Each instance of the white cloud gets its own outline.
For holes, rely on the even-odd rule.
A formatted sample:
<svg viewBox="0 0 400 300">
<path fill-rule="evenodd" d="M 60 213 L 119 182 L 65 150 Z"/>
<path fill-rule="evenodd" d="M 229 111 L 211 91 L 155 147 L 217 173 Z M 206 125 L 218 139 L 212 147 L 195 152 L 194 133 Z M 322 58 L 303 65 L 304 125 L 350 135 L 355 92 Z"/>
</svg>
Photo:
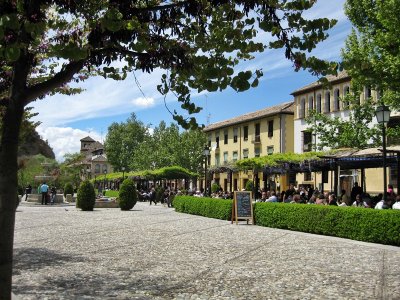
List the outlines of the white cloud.
<svg viewBox="0 0 400 300">
<path fill-rule="evenodd" d="M 84 130 L 76 129 L 69 127 L 47 127 L 40 125 L 37 130 L 42 139 L 48 141 L 49 145 L 53 148 L 57 161 L 62 161 L 64 160 L 63 156 L 68 153 L 75 153 L 80 151 L 80 139 L 89 136 L 96 140 L 101 142 L 101 135 L 94 131 L 88 130 Z"/>
<path fill-rule="evenodd" d="M 133 100 L 132 101 L 133 105 L 137 107 L 147 108 L 151 107 L 155 105 L 155 101 L 154 98 L 148 98 L 140 97 Z"/>
</svg>

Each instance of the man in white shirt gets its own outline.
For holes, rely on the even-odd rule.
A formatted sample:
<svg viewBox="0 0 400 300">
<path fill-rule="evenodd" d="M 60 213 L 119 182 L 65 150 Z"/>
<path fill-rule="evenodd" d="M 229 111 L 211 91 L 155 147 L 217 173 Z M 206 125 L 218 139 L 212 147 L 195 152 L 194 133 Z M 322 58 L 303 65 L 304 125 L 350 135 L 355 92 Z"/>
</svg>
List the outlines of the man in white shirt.
<svg viewBox="0 0 400 300">
<path fill-rule="evenodd" d="M 397 196 L 396 197 L 396 202 L 393 204 L 392 209 L 400 209 L 400 195 L 399 195 Z"/>
<path fill-rule="evenodd" d="M 278 202 L 278 197 L 277 199 L 276 195 L 274 191 L 271 191 L 270 197 L 264 202 Z"/>
</svg>

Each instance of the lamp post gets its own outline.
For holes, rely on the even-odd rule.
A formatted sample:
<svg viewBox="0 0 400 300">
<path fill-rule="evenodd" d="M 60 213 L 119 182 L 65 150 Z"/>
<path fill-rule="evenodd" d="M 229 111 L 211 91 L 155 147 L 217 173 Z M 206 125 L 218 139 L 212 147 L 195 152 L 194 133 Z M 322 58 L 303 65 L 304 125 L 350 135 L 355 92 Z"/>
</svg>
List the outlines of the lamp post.
<svg viewBox="0 0 400 300">
<path fill-rule="evenodd" d="M 203 153 L 205 157 L 205 193 L 204 193 L 206 197 L 208 195 L 207 190 L 207 168 L 208 158 L 210 151 L 208 146 L 206 145 L 203 151 Z"/>
<path fill-rule="evenodd" d="M 103 172 L 105 176 L 104 179 L 104 183 L 103 188 L 105 191 L 106 185 L 106 176 L 107 172 L 106 168 Z"/>
<path fill-rule="evenodd" d="M 123 166 L 122 168 L 123 176 L 122 180 L 124 181 L 124 177 L 125 167 Z"/>
<path fill-rule="evenodd" d="M 384 182 L 383 199 L 386 203 L 387 197 L 387 183 L 386 162 L 386 127 L 389 121 L 391 112 L 388 106 L 386 106 L 383 104 L 376 108 L 375 114 L 377 119 L 377 121 L 382 127 L 382 135 L 383 157 L 383 176 Z"/>
</svg>

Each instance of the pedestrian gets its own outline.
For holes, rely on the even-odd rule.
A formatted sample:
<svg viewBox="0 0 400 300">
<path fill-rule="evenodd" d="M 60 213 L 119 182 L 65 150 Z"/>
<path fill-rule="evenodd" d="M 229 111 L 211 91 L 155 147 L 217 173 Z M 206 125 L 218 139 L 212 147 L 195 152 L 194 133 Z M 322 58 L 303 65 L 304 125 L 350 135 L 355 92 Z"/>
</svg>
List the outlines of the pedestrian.
<svg viewBox="0 0 400 300">
<path fill-rule="evenodd" d="M 56 199 L 57 191 L 55 186 L 54 185 L 51 189 L 51 202 L 52 206 L 54 204 Z"/>
<path fill-rule="evenodd" d="M 46 183 L 47 182 L 43 182 L 43 183 L 40 187 L 40 191 L 42 195 L 41 204 L 43 205 L 47 205 L 48 199 L 47 199 L 49 187 Z"/>
<path fill-rule="evenodd" d="M 151 191 L 149 196 L 150 206 L 153 201 L 155 205 L 157 204 L 156 199 L 156 192 L 154 188 L 154 186 L 151 190 Z"/>
<path fill-rule="evenodd" d="M 26 202 L 28 199 L 28 195 L 31 194 L 32 190 L 32 187 L 29 183 L 25 190 L 26 197 L 25 200 Z"/>
</svg>

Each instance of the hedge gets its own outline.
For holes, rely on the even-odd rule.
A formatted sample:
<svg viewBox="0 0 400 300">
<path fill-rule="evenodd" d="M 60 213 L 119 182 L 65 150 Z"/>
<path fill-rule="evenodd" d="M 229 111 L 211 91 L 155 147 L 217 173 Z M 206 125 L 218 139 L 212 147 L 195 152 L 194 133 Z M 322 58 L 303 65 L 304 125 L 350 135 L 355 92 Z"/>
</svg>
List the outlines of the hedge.
<svg viewBox="0 0 400 300">
<path fill-rule="evenodd" d="M 262 226 L 292 230 L 351 239 L 354 240 L 400 246 L 400 210 L 379 210 L 349 207 L 326 206 L 293 204 L 275 203 L 256 203 L 254 207 L 255 224 Z"/>
<path fill-rule="evenodd" d="M 254 217 L 256 225 L 311 233 L 339 237 L 368 242 L 386 244 L 400 246 L 400 210 L 379 210 L 349 207 L 326 206 L 299 204 L 273 203 L 255 203 L 254 208 Z M 176 196 L 174 200 L 175 211 L 180 212 L 225 220 L 230 220 L 232 211 L 232 200 L 228 200 L 187 196 Z"/>
<path fill-rule="evenodd" d="M 202 197 L 184 196 L 176 196 L 173 201 L 173 205 L 176 211 L 190 214 L 199 215 L 206 217 L 225 220 L 230 220 L 232 211 L 232 200 L 217 199 L 211 198 Z"/>
<path fill-rule="evenodd" d="M 119 197 L 119 191 L 117 190 L 107 190 L 106 192 L 105 190 L 104 196 L 107 197 Z"/>
</svg>

